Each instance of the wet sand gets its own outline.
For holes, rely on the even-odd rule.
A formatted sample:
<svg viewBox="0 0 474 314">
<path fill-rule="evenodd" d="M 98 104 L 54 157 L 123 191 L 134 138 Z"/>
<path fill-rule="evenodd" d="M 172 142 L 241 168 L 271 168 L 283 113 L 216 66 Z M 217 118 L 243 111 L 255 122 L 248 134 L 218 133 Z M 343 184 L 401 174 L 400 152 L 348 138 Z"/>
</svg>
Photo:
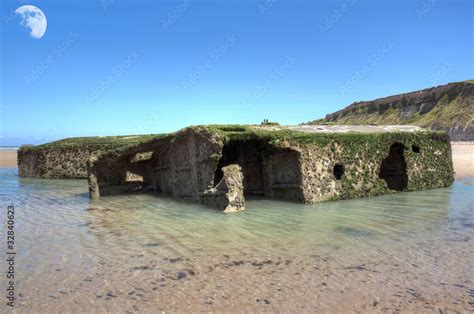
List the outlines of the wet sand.
<svg viewBox="0 0 474 314">
<path fill-rule="evenodd" d="M 0 168 L 12 168 L 17 167 L 17 150 L 13 149 L 7 149 L 5 150 L 0 150 Z"/>
<path fill-rule="evenodd" d="M 474 216 L 471 196 L 474 191 L 474 178 L 458 180 L 449 188 L 386 195 L 378 197 L 308 205 L 257 198 L 247 200 L 247 213 L 225 215 L 203 205 L 151 194 L 121 195 L 89 201 L 86 180 L 41 180 L 16 177 L 14 168 L 0 170 L 0 204 L 15 200 L 17 229 L 21 245 L 17 249 L 15 313 L 87 313 L 91 312 L 130 313 L 150 312 L 283 313 L 469 313 L 474 309 L 474 274 L 471 266 L 474 255 Z M 4 301 L 0 305 L 0 313 L 8 312 Z"/>
</svg>

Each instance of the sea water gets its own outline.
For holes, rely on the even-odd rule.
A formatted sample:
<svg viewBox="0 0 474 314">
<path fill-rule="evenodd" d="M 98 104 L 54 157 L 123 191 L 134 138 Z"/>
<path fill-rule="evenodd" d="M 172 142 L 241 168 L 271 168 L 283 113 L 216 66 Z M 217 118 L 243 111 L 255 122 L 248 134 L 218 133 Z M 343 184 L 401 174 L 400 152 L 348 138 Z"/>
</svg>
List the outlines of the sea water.
<svg viewBox="0 0 474 314">
<path fill-rule="evenodd" d="M 90 201 L 86 180 L 55 180 L 19 178 L 16 169 L 0 169 L 0 198 L 4 219 L 8 205 L 14 205 L 16 258 L 15 269 L 15 310 L 19 312 L 41 311 L 46 312 L 155 311 L 282 311 L 286 312 L 403 310 L 407 311 L 474 310 L 474 178 L 458 180 L 448 188 L 310 205 L 260 198 L 247 199 L 245 213 L 226 214 L 199 204 L 154 194 L 136 194 L 105 197 Z M 10 310 L 3 295 L 0 310 Z M 6 239 L 6 225 L 2 223 L 2 233 Z M 4 269 L 8 266 L 4 261 L 0 266 Z"/>
</svg>

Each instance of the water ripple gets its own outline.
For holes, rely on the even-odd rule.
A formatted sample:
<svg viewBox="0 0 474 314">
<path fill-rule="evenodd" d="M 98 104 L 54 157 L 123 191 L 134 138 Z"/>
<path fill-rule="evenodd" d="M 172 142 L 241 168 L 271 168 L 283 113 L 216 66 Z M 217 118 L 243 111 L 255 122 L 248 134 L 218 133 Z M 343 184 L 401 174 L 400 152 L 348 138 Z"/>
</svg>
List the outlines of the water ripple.
<svg viewBox="0 0 474 314">
<path fill-rule="evenodd" d="M 394 194 L 371 198 L 308 205 L 258 198 L 247 199 L 247 212 L 228 215 L 202 205 L 153 194 L 123 195 L 90 200 L 87 195 L 87 183 L 83 180 L 53 180 L 19 179 L 13 169 L 0 169 L 0 200 L 2 204 L 13 203 L 17 207 L 18 264 L 21 311 L 86 311 L 91 309 L 115 311 L 121 309 L 204 311 L 273 311 L 358 310 L 397 309 L 412 311 L 434 309 L 433 304 L 460 312 L 472 309 L 473 274 L 471 262 L 474 258 L 474 178 L 457 181 L 449 188 L 426 191 Z"/>
</svg>

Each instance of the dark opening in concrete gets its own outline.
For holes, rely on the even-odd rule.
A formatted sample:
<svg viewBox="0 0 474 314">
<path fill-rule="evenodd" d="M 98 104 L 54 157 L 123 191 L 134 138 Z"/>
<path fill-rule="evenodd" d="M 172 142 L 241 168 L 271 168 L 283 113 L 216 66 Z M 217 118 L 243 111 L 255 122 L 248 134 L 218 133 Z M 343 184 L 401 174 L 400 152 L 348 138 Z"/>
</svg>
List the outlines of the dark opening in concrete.
<svg viewBox="0 0 474 314">
<path fill-rule="evenodd" d="M 412 151 L 415 153 L 420 153 L 420 149 L 421 150 L 419 146 L 415 145 L 412 145 Z"/>
<path fill-rule="evenodd" d="M 405 148 L 403 144 L 399 143 L 395 143 L 391 145 L 389 154 L 382 162 L 380 169 L 379 177 L 385 180 L 389 189 L 394 190 L 401 191 L 407 187 L 408 179 L 406 169 L 406 162 L 404 156 L 404 152 Z"/>
<path fill-rule="evenodd" d="M 214 186 L 219 183 L 223 176 L 222 168 L 231 164 L 237 164 L 241 166 L 244 179 L 243 178 L 244 192 L 247 195 L 264 195 L 263 164 L 263 160 L 262 156 L 263 150 L 263 145 L 261 141 L 255 140 L 248 140 L 246 141 L 231 141 L 225 144 L 223 148 L 222 155 L 214 176 Z"/>
<path fill-rule="evenodd" d="M 341 180 L 342 176 L 344 175 L 345 171 L 344 165 L 340 164 L 336 164 L 333 169 L 333 173 L 335 177 L 337 180 Z"/>
</svg>

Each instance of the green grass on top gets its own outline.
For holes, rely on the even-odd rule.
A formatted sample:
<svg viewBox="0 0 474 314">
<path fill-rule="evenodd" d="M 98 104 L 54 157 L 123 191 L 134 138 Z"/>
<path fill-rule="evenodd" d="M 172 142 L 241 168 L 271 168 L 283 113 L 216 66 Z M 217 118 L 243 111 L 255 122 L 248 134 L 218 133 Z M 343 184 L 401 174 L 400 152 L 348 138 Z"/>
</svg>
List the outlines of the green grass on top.
<svg viewBox="0 0 474 314">
<path fill-rule="evenodd" d="M 342 144 L 361 144 L 365 145 L 368 143 L 389 139 L 406 138 L 415 136 L 419 136 L 429 138 L 435 134 L 439 136 L 444 137 L 446 133 L 442 131 L 402 132 L 387 132 L 373 133 L 365 132 L 317 133 L 303 132 L 284 128 L 275 130 L 260 128 L 250 125 L 203 125 L 202 127 L 223 137 L 225 141 L 238 140 L 243 140 L 260 139 L 265 140 L 272 144 L 277 145 L 286 142 L 294 143 L 302 145 L 315 145 L 320 147 L 328 145 L 332 141 L 336 141 Z"/>
<path fill-rule="evenodd" d="M 162 136 L 162 134 L 149 134 L 147 135 L 136 135 L 114 136 L 103 136 L 81 137 L 76 137 L 68 138 L 47 143 L 35 146 L 27 147 L 22 147 L 22 149 L 52 148 L 64 148 L 85 147 L 99 149 L 114 149 L 114 148 L 139 144 L 152 139 L 156 137 Z"/>
<path fill-rule="evenodd" d="M 248 140 L 264 140 L 271 144 L 278 146 L 286 142 L 289 143 L 303 145 L 315 145 L 320 147 L 325 146 L 334 141 L 344 144 L 353 144 L 357 143 L 365 145 L 368 143 L 389 139 L 412 137 L 414 133 L 419 134 L 414 136 L 431 137 L 433 133 L 446 134 L 443 132 L 406 132 L 372 133 L 353 132 L 341 133 L 316 133 L 304 132 L 293 130 L 283 127 L 279 128 L 271 127 L 263 128 L 256 125 L 199 125 L 189 127 L 191 128 L 204 129 L 219 136 L 226 142 L 237 140 L 245 141 Z M 103 154 L 117 155 L 125 151 L 130 147 L 144 143 L 158 137 L 168 136 L 172 136 L 178 133 L 162 134 L 136 135 L 125 136 L 85 137 L 68 138 L 32 147 L 24 147 L 21 149 L 64 148 L 88 148 Z"/>
</svg>

